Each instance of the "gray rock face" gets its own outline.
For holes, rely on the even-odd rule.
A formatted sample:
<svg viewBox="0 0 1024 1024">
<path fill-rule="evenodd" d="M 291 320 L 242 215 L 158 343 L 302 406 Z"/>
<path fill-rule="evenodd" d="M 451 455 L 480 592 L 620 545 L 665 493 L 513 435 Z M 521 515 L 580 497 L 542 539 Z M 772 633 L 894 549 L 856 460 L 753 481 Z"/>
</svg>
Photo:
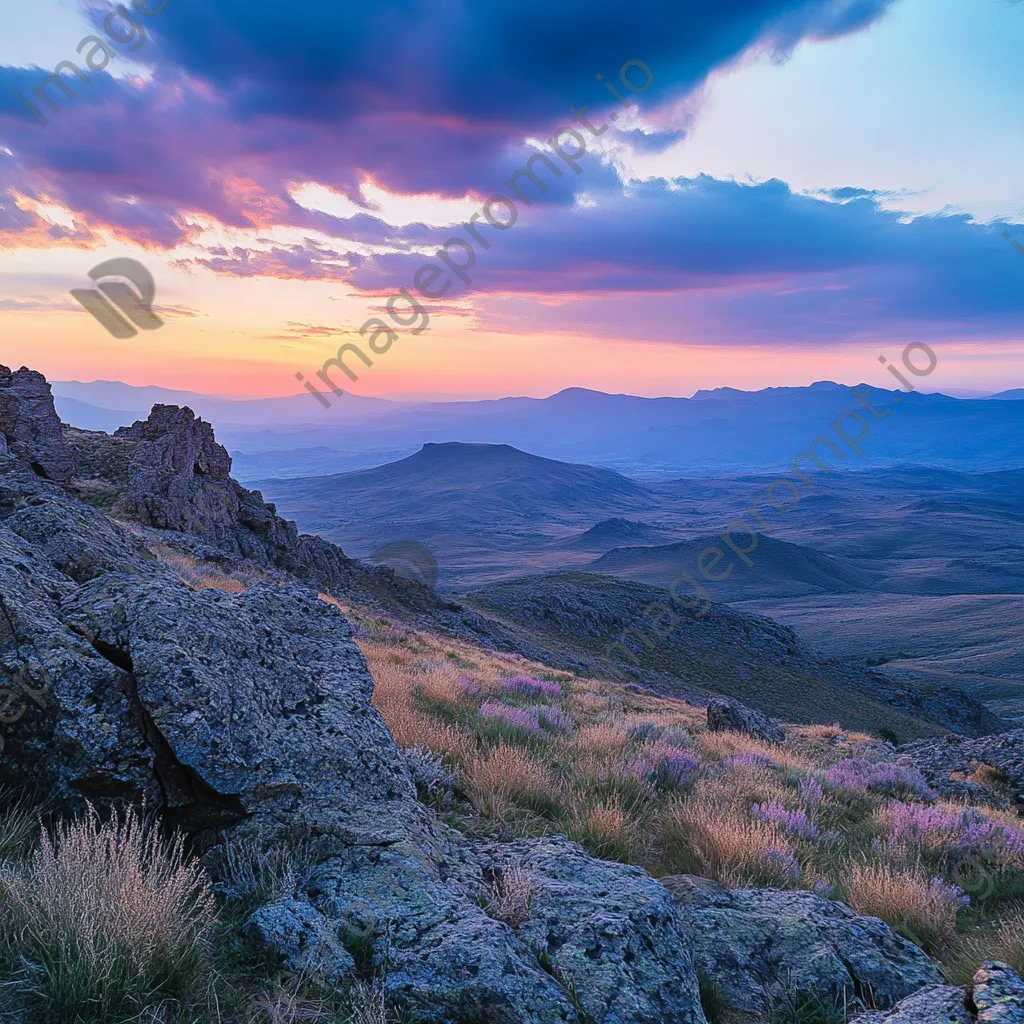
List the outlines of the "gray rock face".
<svg viewBox="0 0 1024 1024">
<path fill-rule="evenodd" d="M 330 923 L 309 904 L 295 899 L 285 898 L 258 908 L 250 917 L 243 928 L 243 933 L 257 938 L 265 945 L 279 954 L 285 966 L 296 972 L 316 975 L 331 983 L 340 984 L 353 977 L 356 970 L 355 960 L 343 947 Z"/>
<path fill-rule="evenodd" d="M 784 985 L 803 992 L 830 993 L 854 1001 L 870 991 L 877 1006 L 890 1006 L 921 987 L 942 982 L 940 970 L 918 947 L 897 935 L 879 919 L 855 915 L 849 908 L 807 892 L 769 889 L 728 890 L 708 880 L 687 876 L 671 876 L 660 880 L 676 900 L 698 963 L 707 974 L 721 985 L 736 1007 L 750 1013 L 764 1013 L 767 997 L 782 999 Z"/>
<path fill-rule="evenodd" d="M 944 985 L 937 985 L 925 988 L 901 1001 L 897 1006 L 887 1013 L 868 1013 L 857 1018 L 858 1024 L 975 1024 L 976 1018 L 965 1005 L 965 995 L 962 989 Z"/>
<path fill-rule="evenodd" d="M 50 387 L 42 374 L 24 367 L 14 372 L 0 364 L 0 435 L 3 439 L 5 452 L 23 460 L 39 475 L 58 482 L 68 482 L 72 474 L 71 454 L 63 437 L 63 427 L 55 409 Z"/>
<path fill-rule="evenodd" d="M 707 720 L 709 731 L 738 731 L 747 733 L 768 742 L 780 743 L 785 741 L 785 730 L 777 720 L 748 707 L 740 702 L 730 698 L 715 698 L 709 704 L 707 710 Z"/>
<path fill-rule="evenodd" d="M 973 977 L 970 995 L 976 1009 L 978 1024 L 1024 1024 L 1024 981 L 1005 964 L 997 961 L 988 961 L 982 965 Z"/>
<path fill-rule="evenodd" d="M 858 1018 L 860 1024 L 979 1024 L 1024 1024 L 1024 983 L 1007 965 L 997 961 L 988 961 L 978 969 L 966 991 L 946 985 L 931 986 L 903 1000 L 887 1013 L 872 1013 Z"/>
<path fill-rule="evenodd" d="M 530 918 L 518 927 L 517 934 L 528 946 L 549 959 L 551 973 L 574 992 L 581 1008 L 597 1024 L 660 1024 L 664 1021 L 702 1023 L 706 1020 L 700 1005 L 690 934 L 667 891 L 639 869 L 592 859 L 577 845 L 560 836 L 505 844 L 489 844 L 478 849 L 487 872 L 498 877 L 513 867 L 532 874 L 534 889 Z"/>
<path fill-rule="evenodd" d="M 594 862 L 578 849 L 534 853 L 551 879 L 549 939 L 540 951 L 481 909 L 489 894 L 480 861 L 466 841 L 417 800 L 407 765 L 371 702 L 372 679 L 340 611 L 297 582 L 258 583 L 241 593 L 191 589 L 142 545 L 147 531 L 130 531 L 9 456 L 0 458 L 0 712 L 0 782 L 42 788 L 66 808 L 144 800 L 203 845 L 236 840 L 261 848 L 294 844 L 316 851 L 290 896 L 256 909 L 247 927 L 291 966 L 338 980 L 351 976 L 355 954 L 383 968 L 390 994 L 425 1022 L 492 1021 L 498 1024 L 575 1024 L 579 999 L 591 1000 L 596 1021 L 658 1019 L 704 1024 L 695 1003 L 692 968 L 673 978 L 673 966 L 693 963 L 664 891 L 639 871 Z M 554 857 L 570 854 L 577 883 L 559 896 Z M 559 963 L 569 981 L 562 985 L 541 964 L 547 955 Z M 595 995 L 571 995 L 567 984 L 592 984 Z"/>
<path fill-rule="evenodd" d="M 264 503 L 259 493 L 246 490 L 230 479 L 231 460 L 226 450 L 216 442 L 212 428 L 186 408 L 156 404 L 147 419 L 119 429 L 112 437 L 112 446 L 134 441 L 125 489 L 116 500 L 113 511 L 116 516 L 161 529 L 170 529 L 190 533 L 234 554 L 267 562 L 275 562 L 296 545 L 297 532 L 293 524 L 278 517 L 273 507 Z"/>
</svg>

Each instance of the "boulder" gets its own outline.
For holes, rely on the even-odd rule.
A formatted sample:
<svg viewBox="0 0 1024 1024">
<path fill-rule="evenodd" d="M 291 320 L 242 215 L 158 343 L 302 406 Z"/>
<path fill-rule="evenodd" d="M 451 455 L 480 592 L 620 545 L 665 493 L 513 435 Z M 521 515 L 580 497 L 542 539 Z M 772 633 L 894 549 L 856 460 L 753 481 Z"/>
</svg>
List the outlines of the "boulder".
<svg viewBox="0 0 1024 1024">
<path fill-rule="evenodd" d="M 975 1024 L 976 1018 L 966 1006 L 964 990 L 946 985 L 936 985 L 927 987 L 902 1000 L 890 1012 L 868 1013 L 856 1018 L 858 1024 Z"/>
<path fill-rule="evenodd" d="M 243 933 L 258 940 L 281 957 L 284 966 L 297 973 L 311 974 L 331 983 L 340 984 L 355 977 L 356 967 L 354 958 L 343 948 L 329 922 L 307 902 L 288 897 L 261 906 L 248 919 L 243 927 Z"/>
<path fill-rule="evenodd" d="M 664 1021 L 704 1023 L 699 996 L 691 933 L 667 891 L 638 868 L 592 859 L 576 844 L 558 836 L 477 847 L 486 872 L 496 880 L 512 867 L 532 876 L 533 890 L 530 917 L 516 928 L 518 936 L 547 962 L 553 975 L 575 995 L 581 1010 L 597 1024 L 660 1024 Z"/>
<path fill-rule="evenodd" d="M 706 879 L 682 875 L 660 879 L 677 903 L 698 964 L 712 980 L 720 984 L 734 1006 L 749 1013 L 763 1013 L 770 1002 L 784 999 L 787 991 L 828 994 L 853 1002 L 861 999 L 882 1007 L 890 1006 L 924 986 L 938 984 L 943 980 L 939 968 L 915 945 L 899 936 L 879 919 L 855 915 L 848 907 L 806 891 L 767 889 L 727 889 Z"/>
<path fill-rule="evenodd" d="M 710 731 L 735 731 L 744 732 L 768 742 L 781 743 L 785 741 L 786 735 L 782 726 L 777 720 L 748 707 L 740 702 L 730 698 L 714 698 L 707 707 L 707 723 Z"/>
</svg>

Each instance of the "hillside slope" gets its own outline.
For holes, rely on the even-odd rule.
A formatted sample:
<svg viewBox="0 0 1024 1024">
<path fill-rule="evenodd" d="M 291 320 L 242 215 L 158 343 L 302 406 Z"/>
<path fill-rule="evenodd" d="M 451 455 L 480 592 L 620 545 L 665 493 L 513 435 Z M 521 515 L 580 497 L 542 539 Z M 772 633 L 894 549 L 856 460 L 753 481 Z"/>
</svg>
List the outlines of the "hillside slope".
<svg viewBox="0 0 1024 1024">
<path fill-rule="evenodd" d="M 768 713 L 795 722 L 840 722 L 850 727 L 885 733 L 901 740 L 952 730 L 972 735 L 998 731 L 1006 725 L 979 703 L 952 686 L 898 684 L 851 661 L 825 658 L 804 646 L 793 631 L 769 619 L 714 604 L 704 619 L 680 611 L 667 619 L 663 610 L 674 606 L 671 596 L 665 590 L 597 575 L 566 573 L 494 584 L 469 593 L 465 602 L 502 626 L 506 634 L 491 632 L 499 646 L 555 666 L 591 676 L 631 680 L 654 692 L 700 700 L 716 695 L 733 696 Z"/>
<path fill-rule="evenodd" d="M 824 593 L 833 594 L 867 591 L 881 575 L 855 565 L 845 559 L 824 554 L 801 545 L 757 534 L 756 551 L 751 552 L 752 565 L 748 566 L 738 557 L 733 557 L 719 536 L 710 536 L 664 545 L 615 548 L 589 564 L 587 571 L 612 575 L 664 587 L 669 586 L 685 571 L 697 576 L 698 556 L 709 547 L 716 547 L 726 554 L 714 570 L 716 574 L 728 573 L 725 579 L 706 583 L 715 600 L 729 602 L 758 597 L 795 597 Z M 738 530 L 735 542 L 743 548 L 750 547 L 750 538 Z"/>
</svg>

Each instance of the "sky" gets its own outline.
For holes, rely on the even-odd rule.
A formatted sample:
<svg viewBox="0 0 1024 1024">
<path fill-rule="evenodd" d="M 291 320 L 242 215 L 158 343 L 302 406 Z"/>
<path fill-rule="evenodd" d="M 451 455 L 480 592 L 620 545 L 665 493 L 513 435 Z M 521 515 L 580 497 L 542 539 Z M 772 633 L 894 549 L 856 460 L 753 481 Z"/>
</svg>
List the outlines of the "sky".
<svg viewBox="0 0 1024 1024">
<path fill-rule="evenodd" d="M 1024 130 L 1018 56 L 1024 49 L 1024 2 L 995 0 L 641 0 L 629 5 L 596 0 L 379 0 L 372 5 L 310 0 L 300 7 L 267 0 L 138 0 L 125 6 L 76 0 L 0 1 L 0 364 L 34 366 L 53 379 L 110 379 L 235 396 L 292 394 L 306 384 L 370 395 L 543 396 L 573 385 L 643 395 L 684 395 L 721 385 L 750 389 L 820 380 L 890 382 L 877 356 L 897 361 L 907 345 L 927 343 L 939 358 L 930 388 L 992 392 L 1024 385 L 1024 251 Z M 154 278 L 160 327 L 118 339 L 72 297 L 99 263 L 123 256 L 141 262 Z M 347 345 L 355 381 L 328 364 Z M 69 60 L 62 77 L 71 96 L 40 82 Z M 533 157 L 540 184 L 514 175 Z"/>
</svg>

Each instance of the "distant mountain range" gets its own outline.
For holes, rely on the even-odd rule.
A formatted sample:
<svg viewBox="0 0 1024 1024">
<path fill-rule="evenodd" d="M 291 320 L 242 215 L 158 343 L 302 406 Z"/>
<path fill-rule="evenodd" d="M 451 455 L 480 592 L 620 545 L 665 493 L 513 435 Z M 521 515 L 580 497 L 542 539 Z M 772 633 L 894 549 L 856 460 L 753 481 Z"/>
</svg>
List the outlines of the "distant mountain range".
<svg viewBox="0 0 1024 1024">
<path fill-rule="evenodd" d="M 115 382 L 55 383 L 58 412 L 74 426 L 109 430 L 145 415 L 154 402 L 188 405 L 213 424 L 235 458 L 234 474 L 245 482 L 270 477 L 327 475 L 380 465 L 415 453 L 424 442 L 507 444 L 554 460 L 595 465 L 661 480 L 682 475 L 718 475 L 785 468 L 817 436 L 837 437 L 832 426 L 846 409 L 859 410 L 870 428 L 860 456 L 848 456 L 845 468 L 859 469 L 910 463 L 973 471 L 1024 466 L 1024 389 L 985 398 L 961 399 L 938 394 L 900 394 L 900 404 L 879 420 L 856 405 L 850 388 L 831 382 L 750 392 L 727 388 L 698 392 L 691 398 L 644 398 L 572 388 L 543 399 L 515 398 L 482 401 L 402 402 L 347 395 L 327 411 L 306 395 L 277 399 L 241 401 L 154 388 L 136 388 Z M 875 391 L 872 401 L 881 412 L 891 403 L 893 392 Z M 844 428 L 855 434 L 859 429 L 852 416 Z"/>
</svg>

